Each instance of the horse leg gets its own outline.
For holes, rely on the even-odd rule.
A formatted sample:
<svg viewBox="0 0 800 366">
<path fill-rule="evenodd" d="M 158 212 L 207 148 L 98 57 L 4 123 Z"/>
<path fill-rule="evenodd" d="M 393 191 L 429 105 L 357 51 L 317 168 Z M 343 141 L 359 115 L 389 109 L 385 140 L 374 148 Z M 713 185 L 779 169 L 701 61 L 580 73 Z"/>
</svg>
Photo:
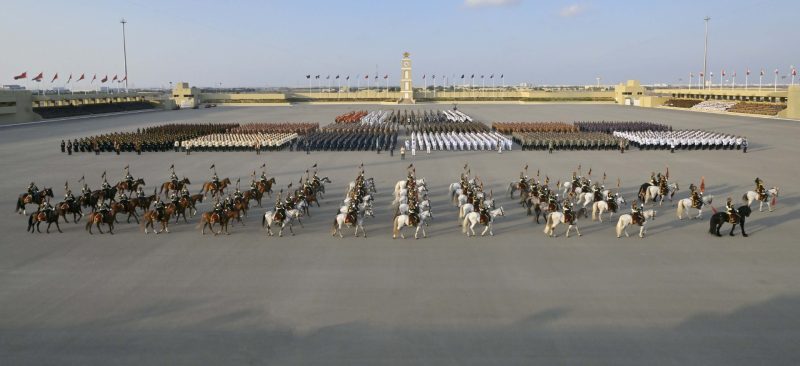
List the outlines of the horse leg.
<svg viewBox="0 0 800 366">
<path fill-rule="evenodd" d="M 38 233 L 41 233 L 40 228 L 41 221 L 37 221 L 36 225 L 36 229 Z"/>
<path fill-rule="evenodd" d="M 59 232 L 59 233 L 63 233 L 63 232 L 60 228 L 60 226 L 58 222 L 58 220 L 56 220 L 55 223 L 57 228 Z"/>
<path fill-rule="evenodd" d="M 734 236 L 734 231 L 737 224 L 733 224 L 731 230 L 729 234 L 729 236 Z"/>
<path fill-rule="evenodd" d="M 574 225 L 575 229 L 575 230 L 578 236 L 581 237 L 582 235 L 579 230 L 579 228 L 577 224 Z"/>
<path fill-rule="evenodd" d="M 627 231 L 627 226 L 629 225 L 625 224 L 624 223 L 623 230 L 626 236 L 626 238 L 629 237 L 629 233 Z"/>
<path fill-rule="evenodd" d="M 289 229 L 292 236 L 296 235 L 295 234 L 293 230 L 293 225 L 290 221 L 289 225 Z"/>
<path fill-rule="evenodd" d="M 104 234 L 101 228 L 100 223 L 101 222 L 97 222 L 96 225 L 97 228 L 100 233 L 100 234 Z"/>
<path fill-rule="evenodd" d="M 572 224 L 568 224 L 567 229 L 565 234 L 565 238 L 569 238 L 569 234 L 573 226 Z"/>
<path fill-rule="evenodd" d="M 490 226 L 490 224 L 487 224 L 484 229 L 481 233 L 481 236 L 485 236 L 486 232 L 489 230 Z"/>
<path fill-rule="evenodd" d="M 740 223 L 740 227 L 742 234 L 743 237 L 748 237 L 748 234 L 746 234 L 745 229 L 745 222 L 743 216 Z"/>
</svg>

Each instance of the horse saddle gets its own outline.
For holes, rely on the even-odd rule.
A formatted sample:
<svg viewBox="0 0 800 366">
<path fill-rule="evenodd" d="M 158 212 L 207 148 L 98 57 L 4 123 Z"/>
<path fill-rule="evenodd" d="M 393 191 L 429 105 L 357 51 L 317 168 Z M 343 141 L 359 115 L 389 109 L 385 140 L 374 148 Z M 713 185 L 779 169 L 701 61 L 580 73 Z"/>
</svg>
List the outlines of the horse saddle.
<svg viewBox="0 0 800 366">
<path fill-rule="evenodd" d="M 489 222 L 490 218 L 490 217 L 488 214 L 484 213 L 480 213 L 480 223 L 482 224 L 486 224 Z"/>
<path fill-rule="evenodd" d="M 594 198 L 595 202 L 600 201 L 602 201 L 602 195 L 599 191 L 594 193 Z"/>
<path fill-rule="evenodd" d="M 739 222 L 739 215 L 735 213 L 730 213 L 732 214 L 729 214 L 728 222 L 732 224 L 738 224 Z"/>
<path fill-rule="evenodd" d="M 220 216 L 219 214 L 215 212 L 216 213 L 212 213 L 210 219 L 211 222 L 219 222 L 220 220 Z"/>
<path fill-rule="evenodd" d="M 567 223 L 571 224 L 574 220 L 575 216 L 572 212 L 566 212 L 564 215 L 564 222 Z"/>
<path fill-rule="evenodd" d="M 551 211 L 555 211 L 557 208 L 555 203 L 549 203 L 548 206 L 548 210 Z"/>
<path fill-rule="evenodd" d="M 616 203 L 612 200 L 608 200 L 606 201 L 610 211 L 612 212 L 616 212 L 617 208 L 617 207 Z"/>
<path fill-rule="evenodd" d="M 763 193 L 758 193 L 758 200 L 761 201 L 766 202 L 767 200 L 767 195 Z"/>
<path fill-rule="evenodd" d="M 692 202 L 692 207 L 698 209 L 700 209 L 701 208 L 703 204 L 701 200 L 698 199 L 698 200 L 693 199 Z"/>
<path fill-rule="evenodd" d="M 352 213 L 348 213 L 346 216 L 345 221 L 345 223 L 350 224 L 355 224 L 356 222 L 356 215 Z"/>
<path fill-rule="evenodd" d="M 413 214 L 409 215 L 409 224 L 412 226 L 416 226 L 419 222 L 419 218 L 417 214 Z"/>
<path fill-rule="evenodd" d="M 285 212 L 282 211 L 284 210 L 278 210 L 274 215 L 273 220 L 276 221 L 283 221 L 285 217 Z"/>
<path fill-rule="evenodd" d="M 47 213 L 43 211 L 44 212 L 39 212 L 36 216 L 37 221 L 46 221 L 47 219 Z"/>
<path fill-rule="evenodd" d="M 661 185 L 659 188 L 659 194 L 663 196 L 664 196 L 668 194 L 668 190 L 666 185 Z"/>
<path fill-rule="evenodd" d="M 23 202 L 27 204 L 31 203 L 33 200 L 33 195 L 31 194 L 26 194 L 23 198 Z"/>
<path fill-rule="evenodd" d="M 644 218 L 641 214 L 637 213 L 633 213 L 635 214 L 632 214 L 632 220 L 633 224 L 642 226 L 641 225 L 644 223 Z"/>
</svg>

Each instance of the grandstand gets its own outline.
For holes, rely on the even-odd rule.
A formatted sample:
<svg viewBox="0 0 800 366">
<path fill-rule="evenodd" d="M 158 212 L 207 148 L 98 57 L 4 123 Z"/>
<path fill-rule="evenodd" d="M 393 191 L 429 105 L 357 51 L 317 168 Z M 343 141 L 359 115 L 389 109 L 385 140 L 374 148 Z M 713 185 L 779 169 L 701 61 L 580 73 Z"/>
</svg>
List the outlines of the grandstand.
<svg viewBox="0 0 800 366">
<path fill-rule="evenodd" d="M 125 112 L 129 111 L 153 109 L 157 107 L 155 103 L 143 101 L 136 101 L 132 102 L 125 102 L 98 104 L 53 106 L 33 108 L 33 112 L 38 114 L 45 119 L 71 117 L 78 116 Z"/>
<path fill-rule="evenodd" d="M 787 108 L 787 106 L 783 104 L 775 103 L 766 103 L 744 102 L 740 102 L 735 105 L 728 110 L 729 112 L 751 114 L 764 115 L 775 116 L 783 110 Z"/>
</svg>

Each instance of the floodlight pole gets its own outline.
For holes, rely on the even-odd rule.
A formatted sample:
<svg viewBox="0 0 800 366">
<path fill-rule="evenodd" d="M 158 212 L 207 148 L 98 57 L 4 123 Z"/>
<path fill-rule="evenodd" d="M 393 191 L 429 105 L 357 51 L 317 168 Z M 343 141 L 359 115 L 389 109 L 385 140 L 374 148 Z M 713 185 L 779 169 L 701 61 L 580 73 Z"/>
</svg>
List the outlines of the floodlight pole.
<svg viewBox="0 0 800 366">
<path fill-rule="evenodd" d="M 705 23 L 705 39 L 704 54 L 703 77 L 702 76 L 703 89 L 705 89 L 706 81 L 707 70 L 708 50 L 708 24 L 711 18 L 707 15 L 704 19 Z"/>
<path fill-rule="evenodd" d="M 122 23 L 123 41 L 124 65 L 126 91 L 127 93 L 128 85 L 128 77 L 127 62 L 126 41 L 126 37 L 125 26 L 127 22 L 123 17 L 120 21 L 121 25 Z"/>
</svg>

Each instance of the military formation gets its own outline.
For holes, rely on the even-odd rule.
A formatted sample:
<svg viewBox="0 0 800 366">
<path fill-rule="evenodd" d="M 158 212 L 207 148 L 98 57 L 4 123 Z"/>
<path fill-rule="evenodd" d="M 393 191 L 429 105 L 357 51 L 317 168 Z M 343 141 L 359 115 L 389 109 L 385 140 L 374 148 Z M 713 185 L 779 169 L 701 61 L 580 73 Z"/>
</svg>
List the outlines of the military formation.
<svg viewBox="0 0 800 366">
<path fill-rule="evenodd" d="M 514 142 L 520 145 L 522 150 L 546 150 L 550 152 L 561 150 L 606 150 L 625 149 L 628 141 L 623 138 L 603 133 L 595 132 L 576 132 L 568 133 L 546 132 L 516 132 L 511 135 Z"/>
<path fill-rule="evenodd" d="M 702 130 L 676 130 L 674 131 L 615 131 L 612 135 L 630 141 L 631 145 L 644 150 L 661 149 L 712 150 L 729 150 L 746 148 L 747 142 L 745 137 Z"/>
<path fill-rule="evenodd" d="M 114 152 L 118 154 L 122 152 L 164 152 L 176 149 L 180 142 L 201 136 L 214 133 L 222 133 L 238 124 L 205 124 L 168 124 L 138 129 L 134 132 L 117 132 L 80 138 L 61 142 L 61 152 L 71 154 L 75 152 L 93 152 L 97 154 L 105 152 Z"/>
<path fill-rule="evenodd" d="M 597 132 L 609 134 L 613 133 L 615 131 L 672 131 L 672 127 L 668 125 L 642 121 L 579 121 L 572 124 L 582 132 Z"/>
<path fill-rule="evenodd" d="M 323 128 L 316 132 L 311 133 L 299 139 L 297 145 L 297 150 L 309 152 L 315 151 L 393 151 L 397 144 L 398 132 L 399 127 L 387 124 L 379 126 L 374 126 L 350 124 L 335 124 Z"/>
<path fill-rule="evenodd" d="M 397 238 L 398 234 L 403 240 L 405 237 L 402 229 L 405 227 L 416 228 L 414 238 L 418 239 L 421 230 L 423 238 L 428 236 L 426 230 L 433 218 L 431 210 L 431 204 L 427 194 L 428 192 L 427 186 L 424 178 L 417 179 L 416 169 L 412 163 L 407 169 L 408 173 L 406 179 L 396 182 L 394 194 L 395 198 L 391 206 L 396 207 L 393 223 L 393 239 Z"/>
</svg>

